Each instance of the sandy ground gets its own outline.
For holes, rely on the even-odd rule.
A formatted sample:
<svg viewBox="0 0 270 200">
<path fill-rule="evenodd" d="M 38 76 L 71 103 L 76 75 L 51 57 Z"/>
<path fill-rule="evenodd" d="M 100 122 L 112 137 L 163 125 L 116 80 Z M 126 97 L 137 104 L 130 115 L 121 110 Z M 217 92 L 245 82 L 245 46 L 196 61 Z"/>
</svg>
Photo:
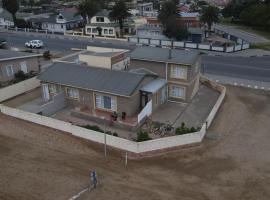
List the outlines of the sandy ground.
<svg viewBox="0 0 270 200">
<path fill-rule="evenodd" d="M 54 130 L 29 123 L 0 114 L 0 199 L 24 199 L 28 200 L 37 199 L 68 199 L 72 196 L 86 187 L 89 182 L 89 171 L 93 169 L 97 170 L 100 184 L 96 190 L 83 194 L 79 199 L 85 200 L 90 199 L 101 200 L 108 199 L 117 200 L 124 199 L 167 200 L 171 199 L 192 200 L 230 200 L 234 199 L 241 200 L 270 200 L 270 144 L 270 103 L 270 94 L 265 92 L 247 89 L 228 87 L 228 94 L 218 115 L 201 146 L 176 152 L 138 160 L 129 160 L 127 168 L 124 167 L 124 160 L 118 152 L 109 149 L 107 161 L 103 158 L 102 146 L 78 139 Z"/>
</svg>

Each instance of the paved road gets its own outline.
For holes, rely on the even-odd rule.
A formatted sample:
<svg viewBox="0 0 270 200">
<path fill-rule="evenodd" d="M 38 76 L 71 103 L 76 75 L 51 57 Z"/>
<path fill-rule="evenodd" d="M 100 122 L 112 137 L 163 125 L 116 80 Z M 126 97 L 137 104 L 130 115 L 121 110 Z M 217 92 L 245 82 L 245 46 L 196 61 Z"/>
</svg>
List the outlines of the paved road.
<svg viewBox="0 0 270 200">
<path fill-rule="evenodd" d="M 232 35 L 238 36 L 238 37 L 243 39 L 249 42 L 250 43 L 262 43 L 269 42 L 269 40 L 261 36 L 251 33 L 241 30 L 238 28 L 234 26 L 222 25 L 215 25 L 219 30 L 223 30 L 231 34 Z"/>
<path fill-rule="evenodd" d="M 31 40 L 36 39 L 40 39 L 44 42 L 45 46 L 45 49 L 52 51 L 67 51 L 71 49 L 72 48 L 79 48 L 86 49 L 87 46 L 92 46 L 90 45 L 102 47 L 123 48 L 127 48 L 130 49 L 135 48 L 135 45 L 130 44 L 119 41 L 108 41 L 104 40 L 92 39 L 79 40 L 75 38 L 65 39 L 58 39 L 62 37 L 54 36 L 57 38 L 51 38 L 48 34 L 48 36 L 43 34 L 37 35 L 26 35 L 22 33 L 10 33 L 1 32 L 0 37 L 6 39 L 9 46 L 18 47 L 24 47 L 25 42 Z"/>
<path fill-rule="evenodd" d="M 270 56 L 256 57 L 236 57 L 214 56 L 206 56 L 204 55 L 202 59 L 203 66 L 202 69 L 203 73 L 210 78 L 226 83 L 232 84 L 235 83 L 254 86 L 258 85 L 262 87 L 270 88 Z M 43 40 L 46 45 L 45 49 L 53 51 L 67 51 L 71 48 L 80 48 L 85 49 L 88 45 L 104 47 L 119 48 L 133 49 L 136 47 L 134 45 L 123 42 L 114 41 L 98 40 L 76 40 L 53 38 L 47 38 L 43 36 L 29 36 L 21 34 L 13 33 L 0 33 L 0 37 L 6 38 L 9 45 L 16 47 L 23 47 L 25 42 L 31 39 L 35 39 L 39 38 Z"/>
</svg>

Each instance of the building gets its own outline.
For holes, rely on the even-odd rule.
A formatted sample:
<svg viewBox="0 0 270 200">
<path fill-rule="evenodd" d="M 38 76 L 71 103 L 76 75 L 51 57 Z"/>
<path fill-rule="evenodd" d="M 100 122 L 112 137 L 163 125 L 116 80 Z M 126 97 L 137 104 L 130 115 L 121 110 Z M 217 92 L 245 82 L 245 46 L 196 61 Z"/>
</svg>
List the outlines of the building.
<svg viewBox="0 0 270 200">
<path fill-rule="evenodd" d="M 67 104 L 77 110 L 83 110 L 91 113 L 101 111 L 111 113 L 116 112 L 120 115 L 124 115 L 128 117 L 131 117 L 137 114 L 140 110 L 140 88 L 155 78 L 155 76 L 148 76 L 144 74 L 135 73 L 124 71 L 120 71 L 74 64 L 58 62 L 60 63 L 55 63 L 38 77 L 42 83 L 43 100 L 50 101 L 56 95 L 63 93 L 63 95 Z"/>
<path fill-rule="evenodd" d="M 194 50 L 182 50 L 163 48 L 148 47 L 144 46 L 136 49 L 131 53 L 129 70 L 134 72 L 143 70 L 156 75 L 160 78 L 166 81 L 166 86 L 163 93 L 167 94 L 166 98 L 164 101 L 168 100 L 185 102 L 189 102 L 194 96 L 197 92 L 199 88 L 199 80 L 201 60 L 200 56 L 198 52 Z M 151 91 L 148 92 L 146 91 L 145 95 L 150 95 Z M 159 95 L 156 99 L 162 99 Z"/>
<path fill-rule="evenodd" d="M 136 32 L 136 36 L 140 38 L 144 38 L 159 39 L 165 39 L 163 40 L 169 39 L 163 34 L 163 30 L 161 26 L 159 25 L 144 24 L 138 27 L 137 26 Z"/>
<path fill-rule="evenodd" d="M 103 10 L 99 12 L 96 15 L 90 19 L 90 23 L 85 26 L 85 33 L 94 37 L 95 36 L 114 37 L 119 37 L 120 35 L 120 28 L 118 23 L 114 21 L 112 21 L 109 17 L 110 11 L 108 10 Z M 132 34 L 135 30 L 135 26 L 134 22 L 130 19 L 127 19 L 124 23 L 124 25 L 123 30 L 124 34 Z"/>
<path fill-rule="evenodd" d="M 60 33 L 64 33 L 69 30 L 71 30 L 78 27 L 83 23 L 83 19 L 82 16 L 78 15 L 75 14 L 77 13 L 71 10 L 61 10 L 57 15 L 53 15 L 46 18 L 47 17 L 38 18 L 34 18 L 29 21 L 31 21 L 33 26 L 40 29 L 47 30 L 53 32 Z"/>
<path fill-rule="evenodd" d="M 123 49 L 104 48 L 102 47 L 95 47 L 87 46 L 87 51 L 81 54 L 79 54 L 79 61 L 82 62 L 87 63 L 87 65 L 92 66 L 109 69 L 116 70 L 124 70 L 128 67 L 129 63 L 129 59 L 128 54 L 129 50 Z"/>
<path fill-rule="evenodd" d="M 14 24 L 12 16 L 9 12 L 4 9 L 0 8 L 0 26 L 14 26 Z M 32 15 L 29 13 L 22 13 L 20 12 L 16 13 L 16 15 L 17 18 L 26 20 Z"/>
<path fill-rule="evenodd" d="M 200 27 L 199 13 L 195 12 L 193 13 L 189 13 L 181 12 L 183 13 L 179 13 L 179 22 L 182 23 L 188 27 Z M 151 25 L 159 25 L 161 24 L 157 17 L 147 17 L 147 23 Z"/>
<path fill-rule="evenodd" d="M 38 57 L 42 55 L 38 54 L 34 54 L 30 53 L 13 51 L 0 49 L 0 85 L 4 85 L 10 81 L 14 79 L 14 74 L 15 74 L 19 71 L 23 71 L 25 74 L 39 72 L 39 64 Z"/>
<path fill-rule="evenodd" d="M 140 16 L 144 16 L 149 17 L 156 16 L 158 15 L 156 11 L 155 12 L 153 8 L 153 4 L 152 2 L 149 2 L 145 3 L 141 3 L 137 4 L 138 15 Z"/>
</svg>

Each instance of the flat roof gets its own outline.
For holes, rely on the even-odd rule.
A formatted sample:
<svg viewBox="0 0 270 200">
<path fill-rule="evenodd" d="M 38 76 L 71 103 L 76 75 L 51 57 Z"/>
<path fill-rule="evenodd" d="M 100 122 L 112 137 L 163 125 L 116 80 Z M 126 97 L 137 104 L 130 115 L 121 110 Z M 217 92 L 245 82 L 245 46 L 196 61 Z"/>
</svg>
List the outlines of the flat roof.
<svg viewBox="0 0 270 200">
<path fill-rule="evenodd" d="M 106 69 L 68 63 L 55 63 L 40 75 L 39 74 L 38 79 L 44 82 L 55 83 L 72 87 L 77 88 L 106 93 L 112 94 L 118 96 L 123 96 L 127 97 L 131 96 L 143 79 L 145 75 L 130 72 L 126 72 Z"/>
<path fill-rule="evenodd" d="M 95 56 L 108 57 L 112 57 L 116 55 L 118 55 L 123 53 L 125 52 L 100 52 L 88 51 L 81 54 L 82 55 L 90 55 Z"/>
<path fill-rule="evenodd" d="M 152 61 L 157 62 L 164 62 L 168 63 L 185 64 L 190 65 L 194 64 L 199 56 L 199 52 L 197 50 L 193 50 L 189 49 L 183 50 L 175 49 L 163 48 L 153 47 L 143 46 L 137 48 L 131 52 L 131 59 L 144 60 Z"/>
<path fill-rule="evenodd" d="M 157 79 L 152 80 L 152 81 L 145 85 L 139 90 L 152 93 L 156 93 L 159 90 L 166 85 L 167 81 L 164 79 L 157 78 Z"/>
</svg>

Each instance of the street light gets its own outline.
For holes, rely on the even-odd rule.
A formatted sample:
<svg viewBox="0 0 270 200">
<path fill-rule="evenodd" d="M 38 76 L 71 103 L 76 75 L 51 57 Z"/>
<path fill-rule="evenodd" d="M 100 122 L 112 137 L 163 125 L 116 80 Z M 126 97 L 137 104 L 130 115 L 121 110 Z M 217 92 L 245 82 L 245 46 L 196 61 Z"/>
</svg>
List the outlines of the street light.
<svg viewBox="0 0 270 200">
<path fill-rule="evenodd" d="M 107 155 L 107 149 L 106 144 L 107 146 L 106 141 L 106 118 L 104 117 L 101 118 L 104 120 L 104 155 L 106 159 Z"/>
</svg>

